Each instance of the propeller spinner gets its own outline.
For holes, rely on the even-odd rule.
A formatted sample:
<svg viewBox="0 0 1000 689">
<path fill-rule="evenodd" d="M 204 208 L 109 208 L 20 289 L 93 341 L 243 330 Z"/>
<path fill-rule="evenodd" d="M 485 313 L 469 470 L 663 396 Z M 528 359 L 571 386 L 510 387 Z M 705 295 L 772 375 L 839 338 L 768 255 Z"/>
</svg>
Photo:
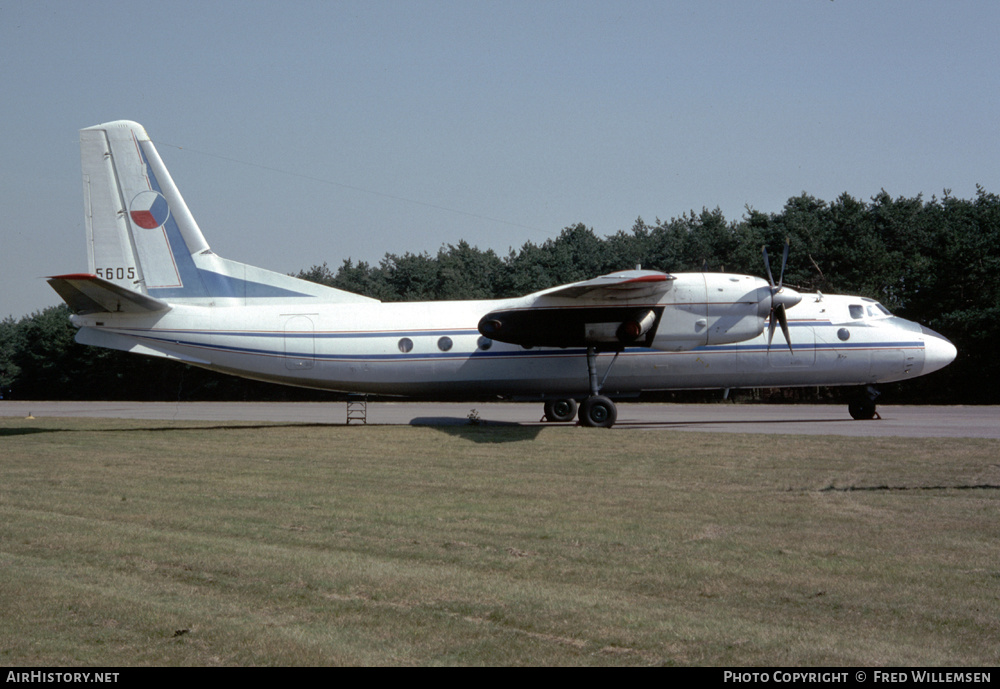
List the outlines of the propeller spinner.
<svg viewBox="0 0 1000 689">
<path fill-rule="evenodd" d="M 779 324 L 789 349 L 793 353 L 786 316 L 786 309 L 798 304 L 802 297 L 795 290 L 783 287 L 783 277 L 788 257 L 790 241 L 786 238 L 783 254 L 781 268 L 777 285 L 775 285 L 769 262 L 766 246 L 762 248 L 764 262 L 770 287 L 770 306 L 768 336 L 768 349 L 770 349 L 775 329 L 775 321 Z"/>
</svg>

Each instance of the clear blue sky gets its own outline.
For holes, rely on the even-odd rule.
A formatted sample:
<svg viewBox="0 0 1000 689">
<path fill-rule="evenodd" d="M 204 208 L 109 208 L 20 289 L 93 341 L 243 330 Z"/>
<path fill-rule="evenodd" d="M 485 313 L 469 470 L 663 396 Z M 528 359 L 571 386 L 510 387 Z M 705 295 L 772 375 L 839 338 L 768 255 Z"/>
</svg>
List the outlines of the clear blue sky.
<svg viewBox="0 0 1000 689">
<path fill-rule="evenodd" d="M 999 193 L 1000 159 L 1000 4 L 993 1 L 784 0 L 689 2 L 482 1 L 88 2 L 0 0 L 0 319 L 60 303 L 41 277 L 86 269 L 78 129 L 113 119 L 134 119 L 145 125 L 214 250 L 225 257 L 290 273 L 327 261 L 334 270 L 346 258 L 377 263 L 386 253 L 431 252 L 461 240 L 505 254 L 529 241 L 540 243 L 579 221 L 603 235 L 629 229 L 638 215 L 650 222 L 718 206 L 730 220 L 742 217 L 745 206 L 772 213 L 803 191 L 829 201 L 845 192 L 866 200 L 883 188 L 893 196 L 974 195 L 976 183 Z"/>
</svg>

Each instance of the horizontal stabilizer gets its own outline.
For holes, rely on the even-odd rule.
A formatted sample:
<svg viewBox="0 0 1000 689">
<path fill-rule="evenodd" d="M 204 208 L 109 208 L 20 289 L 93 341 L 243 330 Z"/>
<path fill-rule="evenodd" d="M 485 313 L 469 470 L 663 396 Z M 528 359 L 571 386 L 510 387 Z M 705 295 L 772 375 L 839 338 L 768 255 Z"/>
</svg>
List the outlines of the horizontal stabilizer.
<svg viewBox="0 0 1000 689">
<path fill-rule="evenodd" d="M 50 277 L 47 281 L 77 315 L 106 312 L 113 313 L 146 313 L 164 311 L 171 309 L 169 304 L 159 299 L 124 288 L 91 274 L 71 274 Z"/>
</svg>

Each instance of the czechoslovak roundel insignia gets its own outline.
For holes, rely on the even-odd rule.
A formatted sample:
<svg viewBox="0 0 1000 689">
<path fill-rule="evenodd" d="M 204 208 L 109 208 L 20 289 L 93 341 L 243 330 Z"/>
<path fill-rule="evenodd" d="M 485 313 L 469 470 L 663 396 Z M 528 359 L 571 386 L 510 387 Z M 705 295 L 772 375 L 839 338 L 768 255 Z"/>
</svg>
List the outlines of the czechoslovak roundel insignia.
<svg viewBox="0 0 1000 689">
<path fill-rule="evenodd" d="M 154 229 L 163 225 L 169 217 L 169 209 L 166 199 L 156 191 L 149 190 L 141 192 L 132 199 L 130 206 L 130 215 L 133 222 L 140 227 L 146 229 Z"/>
</svg>

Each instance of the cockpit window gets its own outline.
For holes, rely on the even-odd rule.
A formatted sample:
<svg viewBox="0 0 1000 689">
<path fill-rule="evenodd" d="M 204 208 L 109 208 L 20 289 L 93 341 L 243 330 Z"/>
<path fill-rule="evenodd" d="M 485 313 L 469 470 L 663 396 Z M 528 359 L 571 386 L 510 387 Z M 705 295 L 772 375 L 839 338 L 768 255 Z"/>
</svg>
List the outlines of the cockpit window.
<svg viewBox="0 0 1000 689">
<path fill-rule="evenodd" d="M 885 307 L 879 303 L 876 303 L 875 306 L 881 313 L 887 316 L 892 316 L 892 313 Z"/>
<path fill-rule="evenodd" d="M 855 304 L 851 304 L 849 307 L 850 316 L 855 319 L 859 319 L 863 318 L 864 314 L 864 309 L 862 305 Z"/>
</svg>

